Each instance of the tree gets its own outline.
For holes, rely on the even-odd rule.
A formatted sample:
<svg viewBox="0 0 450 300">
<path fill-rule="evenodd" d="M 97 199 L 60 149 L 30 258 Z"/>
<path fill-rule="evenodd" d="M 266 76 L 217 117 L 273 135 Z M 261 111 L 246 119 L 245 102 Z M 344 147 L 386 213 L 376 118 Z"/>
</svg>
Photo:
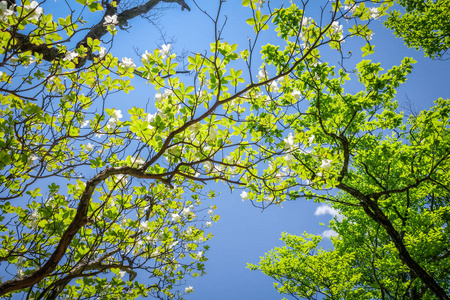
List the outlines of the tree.
<svg viewBox="0 0 450 300">
<path fill-rule="evenodd" d="M 450 46 L 450 2 L 447 0 L 430 1 L 416 0 L 401 0 L 397 2 L 406 10 L 403 14 L 398 10 L 392 11 L 385 24 L 389 28 L 393 29 L 396 36 L 403 38 L 407 46 L 417 49 L 422 48 L 426 56 L 434 58 L 446 58 L 446 54 Z"/>
<path fill-rule="evenodd" d="M 350 78 L 349 72 L 321 61 L 320 49 L 332 49 L 345 62 L 344 41 L 353 37 L 362 40 L 362 54 L 373 53 L 371 21 L 385 14 L 392 2 L 365 5 L 371 1 L 352 1 L 343 6 L 337 1 L 325 1 L 316 19 L 308 14 L 309 2 L 273 9 L 263 1 L 243 0 L 251 15 L 246 21 L 256 32 L 246 49 L 222 40 L 221 8 L 226 0 L 220 0 L 218 11 L 214 16 L 205 12 L 215 29 L 215 38 L 208 52 L 193 54 L 187 58 L 190 77 L 177 77 L 175 57 L 168 45 L 143 54 L 139 63 L 125 57 L 120 60 L 107 51 L 96 30 L 114 35 L 129 9 L 113 14 L 116 2 L 110 2 L 104 7 L 97 1 L 80 1 L 84 8 L 105 11 L 100 22 L 89 29 L 89 34 L 76 44 L 70 42 L 81 19 L 73 20 L 72 14 L 55 22 L 35 0 L 15 6 L 1 1 L 2 25 L 1 124 L 3 134 L 0 138 L 2 245 L 0 260 L 8 278 L 0 283 L 0 296 L 11 297 L 16 294 L 35 299 L 76 298 L 133 298 L 150 295 L 159 298 L 183 297 L 183 293 L 176 290 L 186 275 L 198 276 L 203 273 L 207 240 L 212 236 L 203 230 L 218 219 L 213 207 L 203 214 L 201 203 L 206 194 L 203 189 L 209 181 L 222 181 L 232 187 L 246 187 L 241 196 L 263 207 L 303 196 L 321 198 L 312 191 L 336 187 L 357 198 L 366 215 L 383 228 L 404 256 L 402 261 L 432 293 L 443 295 L 441 283 L 411 254 L 392 223 L 377 202 L 398 189 L 412 189 L 438 180 L 417 167 L 415 182 L 405 178 L 380 191 L 375 184 L 361 187 L 357 177 L 359 162 L 364 162 L 382 130 L 399 127 L 402 119 L 395 111 L 395 88 L 404 81 L 413 61 L 409 58 L 383 75 L 378 64 L 363 60 L 358 66 L 358 76 L 366 89 L 355 95 L 344 94 L 342 85 Z M 114 92 L 132 92 L 135 75 L 157 89 L 154 111 L 131 107 L 126 118 L 117 108 L 108 108 L 107 99 Z M 263 62 L 258 71 L 254 69 L 259 38 L 271 25 L 279 35 L 277 46 L 267 44 L 261 48 Z M 431 172 L 445 172 L 446 155 L 441 160 L 431 161 Z M 445 145 L 436 150 L 437 157 L 446 151 Z M 345 32 L 342 23 L 345 19 L 349 25 Z"/>
<path fill-rule="evenodd" d="M 318 293 L 329 299 L 445 299 L 446 295 L 440 295 L 432 289 L 432 283 L 422 278 L 424 270 L 444 291 L 449 291 L 449 231 L 448 224 L 450 220 L 447 176 L 448 164 L 448 152 L 449 100 L 438 99 L 435 107 L 409 118 L 408 125 L 401 125 L 390 133 L 383 132 L 366 138 L 362 136 L 346 181 L 338 188 L 344 191 L 335 196 L 327 196 L 333 208 L 337 209 L 344 219 L 331 221 L 331 227 L 339 234 L 333 240 L 333 249 L 326 251 L 319 247 L 320 236 L 306 235 L 302 237 L 284 234 L 282 238 L 286 246 L 272 250 L 256 265 L 249 265 L 252 270 L 259 270 L 278 281 L 277 289 L 281 293 L 291 294 L 296 298 L 316 299 Z M 376 198 L 369 208 L 361 200 Z M 371 123 L 367 118 L 361 128 L 369 128 Z"/>
<path fill-rule="evenodd" d="M 402 64 L 382 73 L 381 65 L 364 60 L 357 65 L 356 73 L 365 90 L 356 94 L 345 93 L 343 83 L 333 78 L 321 78 L 321 83 L 309 87 L 302 93 L 311 94 L 309 106 L 305 113 L 300 113 L 293 124 L 297 132 L 309 131 L 315 137 L 310 149 L 293 155 L 290 175 L 306 179 L 308 187 L 297 195 L 327 203 L 341 215 L 339 219 L 335 218 L 329 225 L 338 233 L 332 240 L 334 249 L 326 250 L 319 248 L 320 236 L 309 235 L 299 236 L 283 234 L 284 247 L 276 248 L 262 257 L 259 264 L 250 264 L 249 269 L 261 271 L 276 281 L 275 286 L 280 293 L 289 294 L 295 298 L 316 299 L 321 296 L 327 299 L 448 299 L 450 290 L 449 257 L 449 184 L 448 180 L 449 160 L 449 100 L 439 99 L 435 101 L 435 106 L 417 115 L 413 114 L 407 118 L 397 111 L 397 104 L 394 100 L 396 87 L 406 80 L 406 74 L 411 71 L 412 59 L 405 59 Z M 409 35 L 418 37 L 413 27 Z M 445 19 L 446 12 L 435 17 Z"/>
</svg>

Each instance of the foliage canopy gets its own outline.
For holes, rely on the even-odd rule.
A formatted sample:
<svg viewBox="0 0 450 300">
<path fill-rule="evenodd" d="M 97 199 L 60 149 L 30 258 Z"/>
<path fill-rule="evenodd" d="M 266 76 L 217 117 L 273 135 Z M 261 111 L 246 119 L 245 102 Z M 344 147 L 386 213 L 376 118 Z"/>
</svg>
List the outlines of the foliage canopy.
<svg viewBox="0 0 450 300">
<path fill-rule="evenodd" d="M 398 2 L 405 10 L 404 14 L 398 10 L 391 12 L 385 24 L 387 27 L 392 29 L 397 36 L 402 38 L 407 46 L 417 49 L 422 48 L 426 56 L 434 58 L 439 58 L 446 59 L 447 52 L 450 47 L 450 1 L 446 0 L 439 0 L 435 1 L 431 0 L 399 0 Z"/>
<path fill-rule="evenodd" d="M 448 211 L 447 182 L 449 149 L 448 124 L 448 100 L 439 99 L 434 108 L 411 118 L 403 125 L 404 116 L 397 112 L 396 89 L 411 71 L 414 60 L 407 58 L 385 72 L 378 63 L 363 59 L 352 73 L 322 60 L 321 52 L 332 51 L 344 60 L 343 41 L 354 39 L 361 43 L 363 57 L 373 53 L 371 22 L 387 14 L 392 1 L 325 1 L 317 19 L 309 14 L 310 5 L 308 1 L 272 10 L 263 1 L 243 0 L 250 16 L 246 21 L 256 33 L 247 48 L 224 41 L 221 35 L 221 10 L 225 0 L 220 0 L 216 17 L 209 16 L 215 28 L 215 39 L 206 53 L 193 53 L 186 58 L 190 77 L 180 75 L 177 57 L 168 44 L 144 53 L 139 62 L 114 56 L 106 47 L 128 20 L 151 11 L 159 2 L 173 2 L 190 10 L 184 1 L 145 1 L 127 5 L 120 1 L 77 0 L 77 8 L 57 19 L 43 10 L 44 3 L 25 1 L 18 3 L 0 1 L 1 34 L 0 113 L 0 213 L 1 267 L 7 277 L 0 282 L 0 295 L 9 299 L 18 294 L 24 298 L 45 299 L 67 298 L 134 299 L 138 297 L 181 298 L 193 289 L 177 290 L 186 275 L 198 276 L 204 273 L 206 242 L 212 235 L 205 229 L 218 220 L 213 207 L 202 207 L 202 199 L 214 196 L 214 192 L 204 193 L 207 182 L 221 181 L 233 188 L 245 188 L 240 197 L 263 207 L 301 198 L 310 198 L 334 203 L 346 218 L 331 225 L 343 238 L 335 238 L 335 250 L 314 252 L 320 238 L 283 236 L 289 248 L 276 251 L 258 266 L 252 266 L 281 281 L 280 291 L 311 298 L 318 290 L 331 297 L 358 297 L 369 290 L 368 298 L 404 295 L 448 299 Z M 153 109 L 130 107 L 127 113 L 109 107 L 108 98 L 114 93 L 130 93 L 134 88 L 131 80 L 146 80 L 156 91 Z M 262 63 L 256 71 L 254 66 L 259 50 L 258 37 L 273 26 L 278 35 L 277 45 L 267 44 L 260 48 Z M 344 85 L 355 75 L 363 87 L 359 93 L 347 93 Z M 103 12 L 98 24 L 88 24 L 78 12 Z M 324 278 L 315 278 L 308 268 L 310 262 L 324 271 Z M 299 258 L 288 267 L 278 251 Z M 330 269 L 337 259 L 343 265 L 343 277 Z M 80 32 L 88 32 L 78 43 L 73 41 Z M 336 196 L 325 194 L 335 188 L 343 192 Z M 346 279 L 343 286 L 334 284 L 337 278 Z M 431 248 L 427 248 L 431 240 L 440 240 Z M 370 247 L 352 251 L 368 243 Z"/>
</svg>

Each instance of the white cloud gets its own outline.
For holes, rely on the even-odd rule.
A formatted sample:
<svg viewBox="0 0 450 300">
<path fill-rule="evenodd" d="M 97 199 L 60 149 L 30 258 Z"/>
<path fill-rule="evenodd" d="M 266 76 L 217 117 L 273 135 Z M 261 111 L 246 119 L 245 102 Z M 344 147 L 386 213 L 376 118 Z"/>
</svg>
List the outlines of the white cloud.
<svg viewBox="0 0 450 300">
<path fill-rule="evenodd" d="M 328 214 L 335 218 L 339 221 L 342 221 L 343 217 L 339 212 L 339 211 L 326 204 L 322 204 L 321 206 L 317 207 L 315 212 L 314 215 L 317 216 L 326 215 Z M 322 236 L 326 238 L 329 238 L 338 236 L 338 233 L 333 230 L 330 229 L 323 231 Z"/>
<path fill-rule="evenodd" d="M 338 236 L 338 233 L 336 231 L 329 229 L 330 230 L 325 230 L 322 234 L 322 236 L 327 238 L 334 237 Z"/>
<path fill-rule="evenodd" d="M 329 205 L 324 204 L 316 208 L 316 210 L 314 214 L 316 216 L 324 215 L 328 214 L 332 216 L 332 217 L 336 217 L 338 221 L 342 221 L 343 217 L 339 212 L 339 211 L 329 206 Z"/>
</svg>

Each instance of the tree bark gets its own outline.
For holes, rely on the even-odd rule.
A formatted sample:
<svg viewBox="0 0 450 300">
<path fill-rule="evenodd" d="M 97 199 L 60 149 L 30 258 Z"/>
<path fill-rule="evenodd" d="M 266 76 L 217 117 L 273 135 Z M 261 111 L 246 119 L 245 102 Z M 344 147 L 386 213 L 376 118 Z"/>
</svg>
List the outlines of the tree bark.
<svg viewBox="0 0 450 300">
<path fill-rule="evenodd" d="M 147 13 L 156 7 L 155 6 L 162 2 L 167 3 L 176 3 L 180 5 L 182 10 L 191 10 L 184 0 L 149 0 L 144 4 L 133 7 L 117 14 L 117 10 L 117 7 L 108 5 L 104 11 L 104 15 L 100 21 L 90 29 L 88 33 L 76 44 L 76 48 L 82 46 L 87 47 L 87 42 L 88 38 L 96 39 L 100 39 L 108 33 L 107 28 L 103 23 L 106 15 L 107 16 L 118 14 L 117 15 L 119 23 L 117 25 L 119 28 L 127 25 L 129 20 Z M 63 56 L 56 47 L 50 47 L 46 44 L 36 45 L 30 42 L 30 37 L 26 35 L 16 32 L 10 32 L 13 37 L 17 40 L 17 45 L 12 47 L 15 51 L 22 52 L 31 51 L 43 55 L 43 59 L 47 61 L 52 61 L 59 57 Z M 93 60 L 92 52 L 89 50 L 85 58 L 80 60 L 78 64 L 79 67 L 83 66 L 87 60 Z"/>
<path fill-rule="evenodd" d="M 63 257 L 73 238 L 82 227 L 87 224 L 88 220 L 87 214 L 91 198 L 95 190 L 96 186 L 112 175 L 125 174 L 139 178 L 164 180 L 161 175 L 154 175 L 145 173 L 143 170 L 137 169 L 131 167 L 125 166 L 126 167 L 107 168 L 93 177 L 93 178 L 87 181 L 85 189 L 80 199 L 76 214 L 73 220 L 63 234 L 55 250 L 45 264 L 37 271 L 27 276 L 6 281 L 0 285 L 0 297 L 8 293 L 30 287 L 42 280 L 53 272 Z"/>
<path fill-rule="evenodd" d="M 399 253 L 399 257 L 403 263 L 404 263 L 410 268 L 411 272 L 417 276 L 423 283 L 426 286 L 436 295 L 437 299 L 444 300 L 448 300 L 450 299 L 445 290 L 436 282 L 434 278 L 413 259 L 406 248 L 399 233 L 384 213 L 378 206 L 376 202 L 371 199 L 357 190 L 340 183 L 337 187 L 353 196 L 359 200 L 366 214 L 383 227 L 390 237 Z"/>
</svg>

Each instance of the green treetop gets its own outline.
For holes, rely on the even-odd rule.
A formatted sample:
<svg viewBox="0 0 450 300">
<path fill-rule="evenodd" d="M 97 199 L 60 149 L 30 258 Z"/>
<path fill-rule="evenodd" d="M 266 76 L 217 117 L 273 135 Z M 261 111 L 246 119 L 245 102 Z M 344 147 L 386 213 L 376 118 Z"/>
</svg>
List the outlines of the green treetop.
<svg viewBox="0 0 450 300">
<path fill-rule="evenodd" d="M 417 49 L 422 48 L 426 56 L 433 58 L 440 58 L 445 59 L 447 52 L 450 47 L 450 1 L 446 0 L 399 0 L 398 3 L 403 7 L 405 11 L 396 10 L 390 13 L 389 17 L 385 23 L 386 26 L 394 31 L 395 35 L 402 38 L 407 46 Z"/>
</svg>

